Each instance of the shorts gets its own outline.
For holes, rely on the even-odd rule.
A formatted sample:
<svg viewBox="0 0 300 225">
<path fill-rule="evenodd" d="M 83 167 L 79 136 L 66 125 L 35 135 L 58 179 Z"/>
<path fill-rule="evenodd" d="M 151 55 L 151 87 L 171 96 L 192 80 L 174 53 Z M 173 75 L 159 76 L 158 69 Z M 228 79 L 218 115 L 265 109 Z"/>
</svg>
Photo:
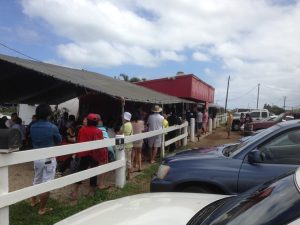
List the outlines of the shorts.
<svg viewBox="0 0 300 225">
<path fill-rule="evenodd" d="M 197 125 L 198 130 L 201 130 L 202 128 L 202 122 L 198 122 Z"/>
<path fill-rule="evenodd" d="M 34 185 L 46 182 L 54 179 L 55 176 L 57 163 L 55 158 L 50 158 L 48 159 L 43 159 L 34 161 L 34 174 L 33 185 Z"/>
<path fill-rule="evenodd" d="M 148 138 L 148 144 L 149 148 L 155 147 L 156 148 L 161 147 L 162 142 L 162 138 L 161 135 L 157 135 L 159 136 L 156 136 Z"/>
</svg>

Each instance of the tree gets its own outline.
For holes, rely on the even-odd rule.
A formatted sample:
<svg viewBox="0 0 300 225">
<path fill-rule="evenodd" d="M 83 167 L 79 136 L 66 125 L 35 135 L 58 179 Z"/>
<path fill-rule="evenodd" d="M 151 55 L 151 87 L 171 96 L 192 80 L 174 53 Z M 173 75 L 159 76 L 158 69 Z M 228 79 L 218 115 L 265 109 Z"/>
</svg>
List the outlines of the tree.
<svg viewBox="0 0 300 225">
<path fill-rule="evenodd" d="M 142 80 L 137 77 L 133 77 L 131 78 L 130 78 L 129 82 L 133 83 L 135 82 L 139 82 Z"/>
<path fill-rule="evenodd" d="M 281 114 L 282 113 L 286 111 L 282 108 L 276 105 L 272 105 L 272 106 L 268 104 L 264 104 L 264 109 L 268 109 L 268 111 L 273 113 L 277 115 Z"/>
<path fill-rule="evenodd" d="M 123 78 L 124 81 L 128 82 L 129 80 L 129 76 L 125 74 L 121 73 L 119 76 Z"/>
</svg>

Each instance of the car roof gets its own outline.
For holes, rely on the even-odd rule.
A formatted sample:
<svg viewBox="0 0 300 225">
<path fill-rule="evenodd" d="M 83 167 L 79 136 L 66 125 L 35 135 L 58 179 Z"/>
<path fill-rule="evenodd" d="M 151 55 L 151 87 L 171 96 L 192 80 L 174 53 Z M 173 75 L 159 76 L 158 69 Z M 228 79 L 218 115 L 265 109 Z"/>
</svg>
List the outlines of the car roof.
<svg viewBox="0 0 300 225">
<path fill-rule="evenodd" d="M 298 125 L 296 124 L 300 125 L 300 119 L 295 119 L 297 120 L 291 120 L 278 123 L 277 125 L 281 127 L 289 126 Z"/>
</svg>

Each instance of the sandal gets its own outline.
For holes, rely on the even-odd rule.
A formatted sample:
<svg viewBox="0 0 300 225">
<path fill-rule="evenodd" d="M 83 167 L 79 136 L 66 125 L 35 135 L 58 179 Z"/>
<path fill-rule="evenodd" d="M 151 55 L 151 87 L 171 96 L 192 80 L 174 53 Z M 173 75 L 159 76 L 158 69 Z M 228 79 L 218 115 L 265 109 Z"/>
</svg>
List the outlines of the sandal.
<svg viewBox="0 0 300 225">
<path fill-rule="evenodd" d="M 53 208 L 46 208 L 42 209 L 39 209 L 38 213 L 39 215 L 43 215 L 49 212 L 53 211 Z"/>
</svg>

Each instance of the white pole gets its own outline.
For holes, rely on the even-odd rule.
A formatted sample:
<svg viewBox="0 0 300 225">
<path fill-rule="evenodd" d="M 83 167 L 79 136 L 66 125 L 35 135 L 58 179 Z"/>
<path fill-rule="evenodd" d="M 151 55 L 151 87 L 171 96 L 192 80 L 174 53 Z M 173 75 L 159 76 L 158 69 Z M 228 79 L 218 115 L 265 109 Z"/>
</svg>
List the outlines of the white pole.
<svg viewBox="0 0 300 225">
<path fill-rule="evenodd" d="M 216 118 L 213 118 L 212 122 L 213 124 L 213 129 L 216 129 Z"/>
<path fill-rule="evenodd" d="M 190 140 L 191 142 L 195 142 L 195 118 L 191 118 L 190 123 Z"/>
<path fill-rule="evenodd" d="M 160 157 L 163 158 L 164 158 L 165 154 L 165 133 L 163 133 L 162 136 L 162 140 L 160 153 Z M 162 103 L 162 113 L 164 113 L 164 106 Z M 164 127 L 163 128 L 164 130 Z"/>
<path fill-rule="evenodd" d="M 162 141 L 161 146 L 160 157 L 163 158 L 165 157 L 165 134 L 162 134 Z"/>
<path fill-rule="evenodd" d="M 4 194 L 8 193 L 9 189 L 8 170 L 8 167 L 4 167 L 0 168 L 0 179 L 1 177 L 0 186 L 0 195 L 6 195 Z M 9 207 L 4 207 L 0 209 L 0 221 L 1 225 L 9 225 Z"/>
<path fill-rule="evenodd" d="M 213 132 L 212 131 L 212 120 L 213 119 L 209 118 L 208 129 L 209 133 Z"/>
<path fill-rule="evenodd" d="M 186 123 L 186 126 L 184 128 L 184 134 L 188 135 L 186 134 L 188 134 L 188 126 Z M 186 146 L 187 144 L 187 136 L 183 139 L 183 146 Z"/>
<path fill-rule="evenodd" d="M 125 162 L 125 166 L 122 167 L 118 169 L 116 169 L 116 173 L 115 180 L 116 187 L 121 188 L 122 188 L 125 186 L 126 182 L 126 166 L 125 150 L 124 139 L 124 135 L 116 135 L 116 141 L 117 143 L 117 139 L 122 140 L 123 140 L 123 144 L 116 146 L 116 160 L 124 160 Z"/>
</svg>

